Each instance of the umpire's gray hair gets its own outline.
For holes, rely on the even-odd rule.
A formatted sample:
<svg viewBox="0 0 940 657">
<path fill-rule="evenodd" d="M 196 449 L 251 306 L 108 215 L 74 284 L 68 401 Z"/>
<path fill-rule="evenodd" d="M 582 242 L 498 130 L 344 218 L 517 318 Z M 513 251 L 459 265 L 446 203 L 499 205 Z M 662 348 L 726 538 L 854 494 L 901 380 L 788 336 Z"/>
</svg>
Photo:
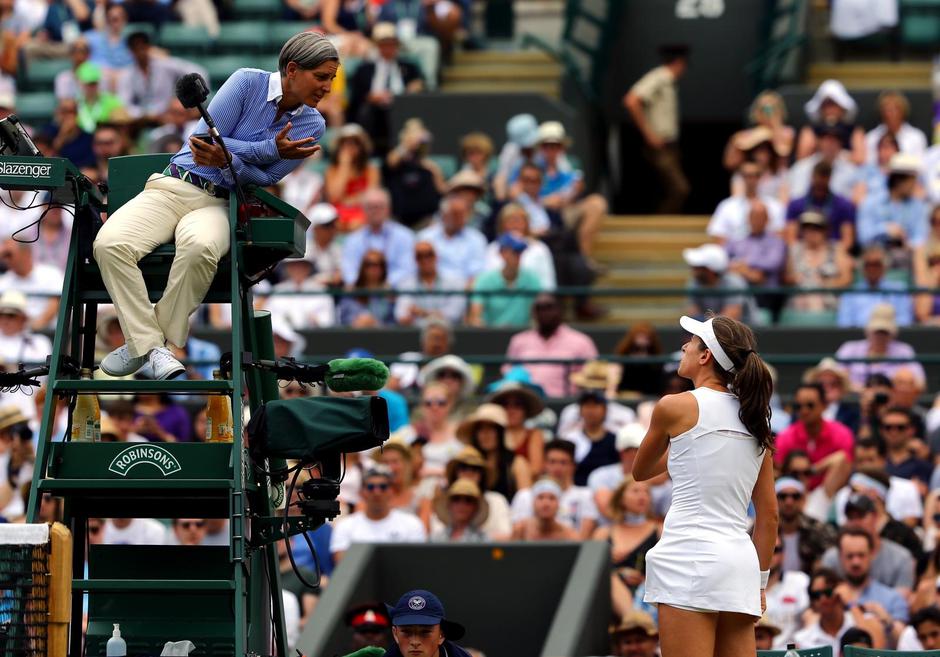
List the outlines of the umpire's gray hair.
<svg viewBox="0 0 940 657">
<path fill-rule="evenodd" d="M 339 62 L 339 55 L 334 45 L 323 35 L 313 32 L 303 32 L 293 36 L 285 43 L 280 52 L 278 66 L 279 71 L 282 75 L 286 73 L 287 64 L 294 60 L 301 69 L 308 70 L 314 69 L 326 62 L 331 61 Z"/>
</svg>

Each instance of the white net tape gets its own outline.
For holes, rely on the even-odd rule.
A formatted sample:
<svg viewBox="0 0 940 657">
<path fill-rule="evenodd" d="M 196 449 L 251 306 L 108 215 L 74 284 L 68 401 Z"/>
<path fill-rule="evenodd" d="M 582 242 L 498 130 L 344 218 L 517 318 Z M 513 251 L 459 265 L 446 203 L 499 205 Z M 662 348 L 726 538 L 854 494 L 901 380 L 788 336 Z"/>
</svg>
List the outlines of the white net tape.
<svg viewBox="0 0 940 657">
<path fill-rule="evenodd" d="M 0 524 L 0 545 L 42 545 L 49 542 L 49 526 L 44 523 L 39 524 Z"/>
</svg>

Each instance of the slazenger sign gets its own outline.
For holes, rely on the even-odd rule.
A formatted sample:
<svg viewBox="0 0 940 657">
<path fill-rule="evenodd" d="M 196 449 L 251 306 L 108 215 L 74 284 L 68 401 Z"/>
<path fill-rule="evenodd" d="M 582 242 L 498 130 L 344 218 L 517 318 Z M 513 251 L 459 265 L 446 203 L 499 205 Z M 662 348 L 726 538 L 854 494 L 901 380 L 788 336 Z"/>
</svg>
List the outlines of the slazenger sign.
<svg viewBox="0 0 940 657">
<path fill-rule="evenodd" d="M 9 176 L 28 177 L 37 179 L 40 178 L 46 178 L 51 177 L 52 165 L 48 164 L 30 164 L 6 162 L 0 162 L 0 176 Z"/>
<path fill-rule="evenodd" d="M 126 448 L 116 455 L 109 466 L 109 471 L 125 477 L 129 471 L 139 465 L 147 465 L 157 468 L 164 477 L 182 471 L 180 463 L 170 452 L 159 446 L 146 444 L 139 444 Z"/>
</svg>

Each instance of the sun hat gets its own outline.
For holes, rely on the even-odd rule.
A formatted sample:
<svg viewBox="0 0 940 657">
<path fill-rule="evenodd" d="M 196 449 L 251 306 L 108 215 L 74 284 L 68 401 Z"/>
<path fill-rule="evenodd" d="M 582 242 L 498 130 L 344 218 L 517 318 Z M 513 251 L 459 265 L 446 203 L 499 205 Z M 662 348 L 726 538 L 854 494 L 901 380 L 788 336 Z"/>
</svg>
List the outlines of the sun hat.
<svg viewBox="0 0 940 657">
<path fill-rule="evenodd" d="M 525 407 L 527 418 L 531 418 L 541 413 L 544 407 L 544 403 L 541 397 L 528 386 L 518 381 L 505 381 L 491 396 L 488 401 L 504 407 L 506 399 L 512 396 L 517 396 L 522 399 Z"/>
<path fill-rule="evenodd" d="M 815 123 L 822 120 L 820 112 L 823 102 L 828 99 L 834 102 L 845 110 L 845 115 L 846 122 L 851 123 L 855 120 L 858 109 L 856 102 L 849 94 L 844 85 L 837 80 L 828 79 L 820 85 L 810 100 L 804 106 L 805 111 L 810 120 Z"/>
<path fill-rule="evenodd" d="M 4 292 L 0 297 L 0 313 L 8 314 L 13 313 L 21 315 L 26 315 L 27 303 L 27 298 L 23 293 L 17 290 L 10 289 Z"/>
<path fill-rule="evenodd" d="M 535 117 L 530 114 L 517 114 L 508 120 L 506 127 L 508 141 L 522 148 L 529 148 L 534 146 L 538 139 L 538 130 L 539 126 Z"/>
<path fill-rule="evenodd" d="M 627 632 L 638 629 L 646 633 L 647 636 L 653 637 L 658 635 L 658 631 L 652 617 L 648 614 L 642 611 L 634 609 L 627 612 L 623 617 L 619 624 L 611 626 L 609 632 L 610 636 L 614 636 L 618 634 Z"/>
<path fill-rule="evenodd" d="M 476 386 L 470 366 L 461 358 L 453 354 L 448 354 L 430 361 L 420 370 L 417 379 L 419 386 L 423 386 L 437 379 L 444 370 L 451 370 L 460 374 L 463 380 L 461 392 L 461 397 L 468 397 L 473 394 Z"/>
<path fill-rule="evenodd" d="M 568 379 L 572 384 L 580 388 L 591 389 L 599 389 L 603 390 L 607 388 L 610 369 L 610 362 L 596 360 L 586 362 L 580 370 L 571 374 Z"/>
<path fill-rule="evenodd" d="M 476 431 L 479 424 L 487 422 L 494 424 L 500 427 L 505 428 L 508 423 L 508 419 L 504 407 L 494 403 L 484 403 L 477 407 L 475 411 L 461 422 L 456 431 L 456 436 L 461 440 L 465 442 L 469 442 Z"/>
<path fill-rule="evenodd" d="M 477 498 L 478 510 L 471 522 L 471 526 L 478 527 L 483 525 L 488 517 L 489 507 L 478 485 L 467 479 L 457 479 L 450 486 L 445 493 L 437 494 L 434 503 L 434 511 L 438 518 L 446 525 L 451 525 L 451 519 L 448 506 L 450 498 L 456 496 L 464 496 Z"/>
<path fill-rule="evenodd" d="M 564 146 L 570 145 L 571 141 L 567 134 L 563 124 L 557 121 L 546 121 L 539 126 L 536 134 L 537 140 L 537 144 L 560 144 Z"/>
<path fill-rule="evenodd" d="M 894 307 L 891 304 L 883 303 L 875 306 L 871 311 L 866 326 L 866 332 L 885 331 L 895 337 L 898 333 L 898 328 L 896 320 Z"/>
</svg>

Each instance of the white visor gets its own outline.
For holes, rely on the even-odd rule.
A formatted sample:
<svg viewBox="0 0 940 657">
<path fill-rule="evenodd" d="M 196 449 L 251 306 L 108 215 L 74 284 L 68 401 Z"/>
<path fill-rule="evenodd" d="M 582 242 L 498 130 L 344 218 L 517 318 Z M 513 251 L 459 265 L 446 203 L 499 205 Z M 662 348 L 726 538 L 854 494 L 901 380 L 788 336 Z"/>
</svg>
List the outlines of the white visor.
<svg viewBox="0 0 940 657">
<path fill-rule="evenodd" d="M 680 326 L 685 330 L 693 335 L 698 336 L 712 353 L 714 358 L 723 369 L 728 372 L 734 372 L 734 364 L 721 346 L 715 335 L 712 325 L 713 319 L 702 322 L 687 316 L 680 317 Z"/>
</svg>

